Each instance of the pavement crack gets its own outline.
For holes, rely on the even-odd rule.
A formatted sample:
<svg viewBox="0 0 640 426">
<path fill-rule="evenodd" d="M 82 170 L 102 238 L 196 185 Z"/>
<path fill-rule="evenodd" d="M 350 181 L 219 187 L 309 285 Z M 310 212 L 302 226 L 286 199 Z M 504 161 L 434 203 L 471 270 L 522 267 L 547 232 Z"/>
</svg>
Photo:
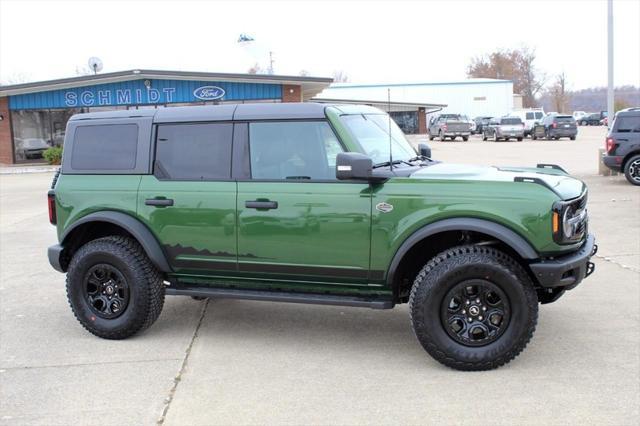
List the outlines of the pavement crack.
<svg viewBox="0 0 640 426">
<path fill-rule="evenodd" d="M 640 272 L 640 269 L 633 266 L 629 266 L 622 263 L 612 258 L 613 257 L 604 256 L 597 254 L 596 253 L 595 257 L 603 260 L 618 266 L 624 269 L 630 270 L 634 272 Z"/>
<path fill-rule="evenodd" d="M 153 359 L 131 360 L 106 361 L 102 362 L 70 363 L 72 364 L 60 364 L 40 365 L 30 366 L 0 367 L 2 371 L 22 370 L 37 369 L 55 368 L 66 367 L 74 367 L 95 366 L 99 365 L 122 364 L 142 363 L 155 362 L 162 362 L 175 360 L 179 360 L 179 358 L 169 358 L 165 359 Z"/>
<path fill-rule="evenodd" d="M 182 363 L 177 375 L 175 377 L 171 388 L 168 395 L 165 400 L 161 415 L 157 421 L 157 425 L 163 425 L 172 402 L 183 374 L 186 368 L 193 345 L 198 335 L 199 330 L 202 324 L 210 300 L 207 298 L 204 304 L 197 324 L 185 353 Z"/>
</svg>

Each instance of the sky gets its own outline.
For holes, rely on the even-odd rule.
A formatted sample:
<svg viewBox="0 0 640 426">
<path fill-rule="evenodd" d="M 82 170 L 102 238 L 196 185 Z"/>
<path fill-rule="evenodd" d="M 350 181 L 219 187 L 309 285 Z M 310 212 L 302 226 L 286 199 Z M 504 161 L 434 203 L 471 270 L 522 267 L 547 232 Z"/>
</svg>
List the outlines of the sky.
<svg viewBox="0 0 640 426">
<path fill-rule="evenodd" d="M 220 72 L 246 72 L 255 62 L 265 69 L 269 66 L 269 52 L 273 52 L 275 74 L 298 75 L 302 69 L 312 76 L 331 77 L 336 69 L 345 72 L 353 83 L 427 82 L 454 81 L 466 78 L 466 68 L 472 58 L 502 48 L 530 47 L 537 51 L 536 66 L 551 81 L 554 75 L 565 72 L 571 90 L 607 85 L 607 0 L 397 1 L 268 1 L 254 2 L 131 0 L 96 1 L 92 0 L 62 1 L 0 0 L 0 82 L 7 84 L 76 76 L 76 70 L 86 67 L 88 57 L 97 56 L 104 62 L 103 72 L 137 69 Z M 640 0 L 614 0 L 614 85 L 640 85 Z M 256 40 L 248 45 L 236 42 L 242 32 Z"/>
</svg>

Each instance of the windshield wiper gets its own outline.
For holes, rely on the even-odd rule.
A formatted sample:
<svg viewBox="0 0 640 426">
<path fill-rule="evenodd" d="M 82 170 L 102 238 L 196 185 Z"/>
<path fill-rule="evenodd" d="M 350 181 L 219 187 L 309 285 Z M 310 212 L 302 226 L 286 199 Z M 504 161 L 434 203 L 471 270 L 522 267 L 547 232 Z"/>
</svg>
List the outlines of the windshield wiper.
<svg viewBox="0 0 640 426">
<path fill-rule="evenodd" d="M 409 166 L 413 166 L 414 165 L 409 162 L 404 160 L 394 160 L 391 162 L 387 161 L 385 162 L 377 163 L 372 166 L 372 169 L 383 167 L 388 167 L 392 164 L 394 165 L 403 163 L 409 165 Z"/>
</svg>

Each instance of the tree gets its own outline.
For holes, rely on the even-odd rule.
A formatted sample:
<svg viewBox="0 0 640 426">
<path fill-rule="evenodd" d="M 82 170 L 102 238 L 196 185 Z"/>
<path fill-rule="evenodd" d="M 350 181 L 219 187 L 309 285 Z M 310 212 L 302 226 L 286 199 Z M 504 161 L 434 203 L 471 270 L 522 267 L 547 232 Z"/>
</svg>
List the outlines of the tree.
<svg viewBox="0 0 640 426">
<path fill-rule="evenodd" d="M 347 73 L 343 70 L 335 70 L 333 73 L 333 78 L 334 82 L 339 83 L 345 83 L 350 81 L 350 79 Z"/>
<path fill-rule="evenodd" d="M 298 75 L 304 77 L 306 77 L 310 75 L 308 70 L 304 69 L 303 69 L 299 71 Z"/>
<path fill-rule="evenodd" d="M 484 78 L 507 79 L 513 81 L 514 88 L 514 92 L 523 95 L 523 107 L 532 107 L 536 106 L 536 101 L 535 96 L 539 93 L 545 82 L 545 75 L 537 70 L 534 65 L 536 57 L 535 50 L 526 47 L 510 50 L 498 50 L 482 56 L 473 58 L 467 69 L 467 75 L 471 78 Z"/>
<path fill-rule="evenodd" d="M 564 72 L 558 75 L 557 75 L 553 84 L 549 89 L 549 93 L 552 100 L 553 106 L 557 112 L 561 113 L 568 112 L 569 103 L 570 99 L 570 95 L 567 89 L 567 80 Z"/>
<path fill-rule="evenodd" d="M 249 75 L 250 74 L 262 74 L 264 73 L 262 69 L 258 63 L 256 63 L 247 71 Z"/>
</svg>

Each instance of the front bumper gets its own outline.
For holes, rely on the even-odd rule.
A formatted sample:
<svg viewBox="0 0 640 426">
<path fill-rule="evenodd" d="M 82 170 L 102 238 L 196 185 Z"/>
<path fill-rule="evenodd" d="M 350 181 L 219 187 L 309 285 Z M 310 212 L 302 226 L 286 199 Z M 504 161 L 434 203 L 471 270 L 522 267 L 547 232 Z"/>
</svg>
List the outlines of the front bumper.
<svg viewBox="0 0 640 426">
<path fill-rule="evenodd" d="M 545 288 L 558 288 L 571 289 L 578 285 L 582 280 L 590 275 L 595 270 L 595 266 L 589 259 L 597 253 L 597 247 L 593 234 L 589 234 L 583 246 L 577 251 L 567 255 L 530 264 L 531 269 L 541 286 Z"/>
<path fill-rule="evenodd" d="M 622 156 L 610 156 L 606 155 L 602 157 L 604 165 L 610 169 L 611 169 L 618 172 L 621 171 L 621 167 L 623 158 Z"/>
<path fill-rule="evenodd" d="M 61 264 L 61 257 L 64 247 L 59 244 L 48 247 L 48 256 L 49 262 L 54 269 L 60 272 L 65 272 L 65 271 Z"/>
</svg>

